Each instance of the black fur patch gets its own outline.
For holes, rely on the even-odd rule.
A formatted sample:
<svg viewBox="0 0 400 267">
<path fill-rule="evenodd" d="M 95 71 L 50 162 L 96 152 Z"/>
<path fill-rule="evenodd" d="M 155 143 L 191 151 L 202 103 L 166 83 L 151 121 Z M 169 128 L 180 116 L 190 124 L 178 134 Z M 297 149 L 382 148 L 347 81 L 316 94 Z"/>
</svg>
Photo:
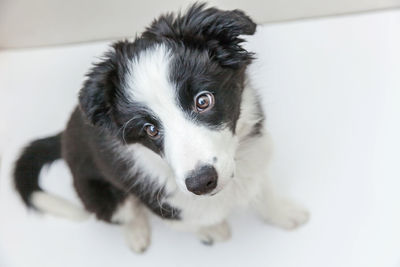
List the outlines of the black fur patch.
<svg viewBox="0 0 400 267">
<path fill-rule="evenodd" d="M 201 51 L 207 51 L 210 57 L 218 61 L 221 66 L 236 69 L 244 67 L 251 62 L 253 54 L 244 49 L 239 45 L 244 40 L 238 37 L 240 35 L 251 35 L 255 33 L 256 25 L 253 21 L 240 10 L 226 11 L 219 10 L 215 8 L 205 8 L 205 4 L 193 4 L 184 15 L 180 14 L 176 15 L 172 13 L 167 14 L 155 20 L 152 24 L 143 34 L 143 38 L 147 38 L 157 40 L 164 42 L 168 40 L 185 47 Z"/>
<path fill-rule="evenodd" d="M 160 216 L 167 219 L 179 219 L 180 211 L 170 206 L 167 202 L 168 197 L 162 185 L 152 184 L 152 179 L 147 179 L 145 174 L 134 168 L 135 162 L 131 159 L 122 158 L 124 157 L 116 146 L 125 149 L 124 145 L 117 137 L 113 136 L 106 132 L 98 131 L 97 127 L 86 124 L 80 109 L 76 109 L 71 117 L 64 135 L 63 142 L 63 157 L 67 162 L 72 172 L 76 189 L 86 208 L 96 214 L 98 218 L 109 221 L 119 204 L 121 204 L 129 194 L 133 194 L 137 197 L 149 208 L 155 213 Z M 135 173 L 131 172 L 133 168 L 137 171 Z"/>
<path fill-rule="evenodd" d="M 177 87 L 177 93 L 178 103 L 186 113 L 190 117 L 196 122 L 200 124 L 205 124 L 214 129 L 218 129 L 226 125 L 235 133 L 236 123 L 239 117 L 242 92 L 244 87 L 245 74 L 243 69 L 238 70 L 234 69 L 221 67 L 219 64 L 211 59 L 206 51 L 200 51 L 184 47 L 180 47 L 174 50 L 174 59 L 172 63 L 170 78 Z M 213 93 L 215 100 L 215 104 L 213 108 L 203 113 L 194 112 L 195 108 L 195 96 L 202 91 L 207 91 Z"/>
</svg>

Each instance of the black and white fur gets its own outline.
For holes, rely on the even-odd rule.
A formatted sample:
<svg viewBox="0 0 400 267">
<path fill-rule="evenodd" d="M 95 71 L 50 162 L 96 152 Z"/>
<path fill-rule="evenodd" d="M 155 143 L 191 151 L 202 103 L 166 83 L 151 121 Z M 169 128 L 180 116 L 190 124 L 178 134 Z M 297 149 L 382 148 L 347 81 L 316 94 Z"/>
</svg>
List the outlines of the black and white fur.
<svg viewBox="0 0 400 267">
<path fill-rule="evenodd" d="M 150 244 L 150 228 L 147 217 L 150 213 L 155 214 L 175 228 L 196 233 L 204 243 L 227 240 L 230 236 L 229 224 L 225 221 L 228 215 L 239 206 L 252 208 L 267 222 L 290 229 L 304 223 L 308 218 L 307 211 L 275 195 L 268 182 L 266 166 L 271 149 L 269 138 L 263 126 L 264 116 L 257 93 L 246 83 L 246 67 L 252 62 L 253 54 L 242 47 L 240 35 L 253 35 L 257 25 L 240 10 L 224 11 L 213 8 L 205 8 L 203 4 L 195 4 L 183 15 L 167 14 L 155 20 L 141 36 L 132 41 L 118 41 L 90 71 L 79 96 L 79 106 L 75 109 L 65 130 L 57 136 L 35 141 L 28 146 L 16 163 L 15 174 L 16 187 L 26 204 L 40 211 L 49 212 L 74 219 L 84 219 L 92 212 L 101 220 L 120 224 L 124 227 L 129 245 L 134 251 L 143 252 Z M 75 188 L 85 208 L 81 209 L 57 197 L 42 191 L 38 184 L 38 176 L 42 166 L 62 157 L 71 169 Z M 208 180 L 208 175 L 213 175 L 217 182 L 211 192 L 194 194 L 188 190 L 187 179 L 191 177 L 197 187 L 198 176 Z M 214 96 L 214 107 L 204 112 L 195 112 L 195 97 L 202 92 L 208 92 Z M 149 138 L 144 127 L 149 123 L 160 131 L 157 139 Z"/>
</svg>

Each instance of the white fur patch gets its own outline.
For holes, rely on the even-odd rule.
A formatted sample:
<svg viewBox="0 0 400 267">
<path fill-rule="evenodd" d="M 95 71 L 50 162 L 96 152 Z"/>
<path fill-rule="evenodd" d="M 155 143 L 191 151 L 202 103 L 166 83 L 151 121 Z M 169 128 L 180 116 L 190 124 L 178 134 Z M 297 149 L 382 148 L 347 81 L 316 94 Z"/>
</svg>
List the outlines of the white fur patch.
<svg viewBox="0 0 400 267">
<path fill-rule="evenodd" d="M 125 234 L 125 237 L 129 247 L 136 253 L 144 253 L 150 244 L 151 234 L 151 229 L 146 214 L 144 214 L 136 218 L 132 222 L 128 223 L 123 226 Z"/>
<path fill-rule="evenodd" d="M 118 207 L 116 211 L 113 215 L 111 219 L 112 222 L 119 223 L 127 223 L 133 220 L 135 216 L 135 211 L 137 203 L 136 204 L 133 198 L 134 197 L 127 197 L 125 201 Z"/>
<path fill-rule="evenodd" d="M 165 189 L 169 192 L 175 191 L 177 188 L 175 177 L 173 171 L 166 161 L 163 159 L 156 153 L 140 144 L 134 144 L 130 146 L 130 152 L 132 153 L 135 164 L 134 168 L 138 168 L 140 172 L 146 173 L 145 179 L 152 179 L 151 182 L 160 186 L 165 186 Z M 159 193 L 159 190 L 153 193 Z M 149 183 L 149 181 L 145 181 L 145 183 Z M 138 182 L 144 182 L 138 180 Z M 154 197 L 160 197 L 155 195 Z M 148 163 L 151 162 L 151 164 Z"/>
<path fill-rule="evenodd" d="M 81 221 L 85 220 L 89 218 L 89 214 L 82 208 L 64 199 L 54 195 L 39 191 L 33 193 L 30 200 L 33 206 L 39 210 L 43 212 L 51 214 L 57 216 L 77 221 Z"/>
<path fill-rule="evenodd" d="M 256 204 L 257 212 L 265 222 L 282 228 L 288 230 L 293 230 L 300 226 L 304 224 L 309 220 L 310 216 L 308 210 L 294 202 L 290 200 L 277 197 L 273 199 L 270 197 L 265 197 Z M 261 205 L 262 202 L 265 205 Z"/>
<path fill-rule="evenodd" d="M 150 244 L 150 238 L 151 234 L 150 225 L 148 221 L 146 213 L 142 203 L 134 196 L 129 196 L 117 209 L 112 217 L 111 221 L 117 223 L 123 224 L 123 228 L 125 233 L 126 240 L 130 248 L 135 252 L 139 253 L 143 253 L 147 248 Z"/>
<path fill-rule="evenodd" d="M 111 219 L 112 222 L 126 224 L 131 222 L 137 219 L 138 217 L 145 216 L 142 204 L 135 196 L 131 195 L 126 198 L 122 204 L 118 206 Z"/>
</svg>

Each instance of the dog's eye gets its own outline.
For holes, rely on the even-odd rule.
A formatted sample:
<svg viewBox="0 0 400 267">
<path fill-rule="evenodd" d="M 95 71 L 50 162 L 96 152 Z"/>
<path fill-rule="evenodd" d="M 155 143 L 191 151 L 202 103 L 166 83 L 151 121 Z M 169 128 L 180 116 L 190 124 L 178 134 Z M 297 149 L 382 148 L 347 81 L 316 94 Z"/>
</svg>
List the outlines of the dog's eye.
<svg viewBox="0 0 400 267">
<path fill-rule="evenodd" d="M 159 131 L 156 126 L 152 125 L 154 124 L 146 123 L 148 124 L 145 124 L 144 128 L 149 137 L 153 139 L 158 139 L 160 135 L 159 132 Z"/>
<path fill-rule="evenodd" d="M 202 91 L 204 92 L 200 92 L 195 98 L 195 102 L 196 110 L 198 113 L 201 113 L 210 109 L 214 106 L 214 95 L 211 93 L 206 91 Z"/>
</svg>

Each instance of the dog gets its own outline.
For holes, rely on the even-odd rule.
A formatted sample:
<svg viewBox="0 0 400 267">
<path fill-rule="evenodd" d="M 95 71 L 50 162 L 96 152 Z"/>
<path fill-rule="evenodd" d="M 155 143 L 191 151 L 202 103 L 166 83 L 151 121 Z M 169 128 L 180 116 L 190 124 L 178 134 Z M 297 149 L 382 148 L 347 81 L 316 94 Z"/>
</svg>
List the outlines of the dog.
<svg viewBox="0 0 400 267">
<path fill-rule="evenodd" d="M 153 21 L 140 36 L 131 41 L 126 40 L 115 42 L 99 62 L 94 64 L 87 77 L 79 94 L 79 105 L 73 112 L 64 131 L 54 136 L 34 141 L 27 146 L 16 163 L 14 174 L 15 186 L 26 205 L 37 210 L 82 221 L 93 213 L 99 220 L 122 225 L 131 250 L 140 253 L 149 247 L 151 231 L 147 216 L 154 214 L 176 229 L 195 233 L 204 244 L 228 240 L 231 235 L 227 219 L 228 215 L 240 206 L 252 209 L 266 222 L 288 229 L 292 229 L 306 222 L 310 216 L 305 209 L 277 195 L 272 189 L 268 179 L 267 163 L 272 149 L 269 135 L 264 126 L 265 118 L 259 95 L 249 84 L 246 72 L 255 55 L 243 48 L 241 35 L 254 35 L 257 25 L 241 10 L 225 11 L 195 3 L 183 14 L 166 14 Z M 43 191 L 38 184 L 40 168 L 60 158 L 64 159 L 71 170 L 74 187 L 85 208 L 78 207 L 59 197 Z"/>
</svg>

